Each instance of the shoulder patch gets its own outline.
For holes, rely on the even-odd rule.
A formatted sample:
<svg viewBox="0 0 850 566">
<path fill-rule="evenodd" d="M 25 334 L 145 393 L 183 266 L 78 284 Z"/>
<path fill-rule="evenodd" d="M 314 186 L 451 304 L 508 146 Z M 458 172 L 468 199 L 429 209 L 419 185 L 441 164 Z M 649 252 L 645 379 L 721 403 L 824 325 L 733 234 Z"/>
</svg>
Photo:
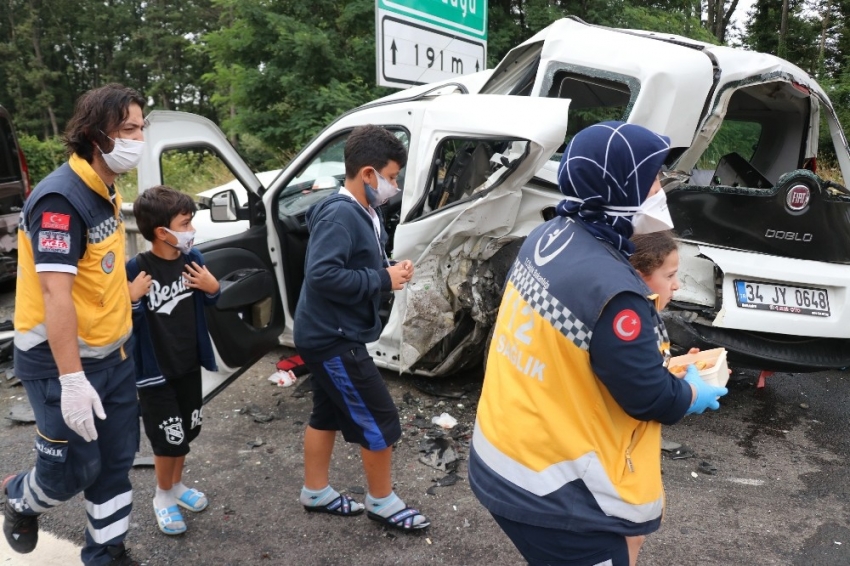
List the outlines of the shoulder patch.
<svg viewBox="0 0 850 566">
<path fill-rule="evenodd" d="M 49 231 L 43 230 L 39 232 L 38 241 L 38 252 L 52 253 L 69 254 L 71 245 L 71 237 L 68 232 L 56 231 Z"/>
<path fill-rule="evenodd" d="M 627 342 L 635 339 L 639 336 L 641 328 L 641 322 L 639 317 L 636 312 L 630 309 L 624 309 L 617 314 L 614 318 L 613 325 L 613 329 L 616 336 L 622 340 Z"/>
<path fill-rule="evenodd" d="M 41 228 L 48 230 L 59 230 L 68 231 L 70 228 L 70 215 L 66 214 L 50 212 L 43 212 L 42 219 Z"/>
</svg>

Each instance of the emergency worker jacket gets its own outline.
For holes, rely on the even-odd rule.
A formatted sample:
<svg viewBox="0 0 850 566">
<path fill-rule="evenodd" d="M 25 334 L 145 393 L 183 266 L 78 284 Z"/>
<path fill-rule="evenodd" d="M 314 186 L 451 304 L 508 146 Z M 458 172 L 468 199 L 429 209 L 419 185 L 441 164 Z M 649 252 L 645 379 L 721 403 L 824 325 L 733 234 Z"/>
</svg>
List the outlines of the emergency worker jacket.
<svg viewBox="0 0 850 566">
<path fill-rule="evenodd" d="M 634 301 L 653 301 L 648 288 L 618 251 L 594 237 L 572 218 L 556 217 L 531 232 L 520 251 L 508 279 L 492 337 L 473 436 L 469 467 L 470 484 L 477 497 L 492 513 L 525 524 L 581 532 L 598 531 L 618 533 L 627 536 L 657 531 L 664 506 L 660 464 L 661 423 L 633 419 L 618 403 L 592 370 L 589 349 L 598 318 L 609 300 L 622 293 L 634 294 Z M 668 338 L 663 323 L 653 307 L 654 327 L 659 349 L 666 349 Z M 660 369 L 665 359 L 652 346 L 647 355 L 656 357 Z M 640 375 L 634 375 L 635 387 L 640 387 Z M 683 416 L 685 412 L 669 416 L 675 421 Z"/>
<path fill-rule="evenodd" d="M 107 187 L 88 162 L 75 154 L 65 163 L 41 181 L 24 205 L 18 234 L 19 248 L 17 289 L 14 320 L 15 332 L 14 343 L 17 350 L 24 353 L 47 340 L 44 301 L 34 261 L 28 218 L 32 209 L 39 200 L 49 194 L 59 194 L 66 198 L 83 219 L 86 225 L 87 239 L 83 256 L 79 259 L 72 289 L 72 296 L 77 318 L 77 333 L 81 360 L 98 359 L 105 358 L 123 346 L 132 333 L 131 303 L 125 269 L 125 231 L 121 209 L 122 200 L 117 191 L 112 202 L 112 214 L 104 214 L 103 200 L 110 204 L 110 195 Z"/>
</svg>

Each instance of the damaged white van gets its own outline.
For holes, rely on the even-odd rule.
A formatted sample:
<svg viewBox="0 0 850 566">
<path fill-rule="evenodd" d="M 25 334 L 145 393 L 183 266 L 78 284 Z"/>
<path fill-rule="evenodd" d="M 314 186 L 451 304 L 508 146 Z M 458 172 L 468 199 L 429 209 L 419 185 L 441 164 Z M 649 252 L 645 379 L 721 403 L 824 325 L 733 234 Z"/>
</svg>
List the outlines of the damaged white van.
<svg viewBox="0 0 850 566">
<path fill-rule="evenodd" d="M 384 333 L 369 348 L 379 367 L 440 377 L 480 362 L 496 312 L 505 275 L 523 238 L 534 226 L 551 217 L 560 198 L 555 182 L 559 148 L 578 130 L 601 119 L 621 119 L 645 126 L 672 139 L 665 186 L 681 246 L 681 288 L 669 310 L 668 327 L 676 344 L 727 347 L 732 363 L 764 369 L 807 371 L 850 365 L 850 191 L 817 175 L 819 130 L 828 127 L 843 179 L 850 175 L 850 151 L 827 95 L 807 73 L 776 57 L 650 32 L 604 28 L 564 18 L 511 51 L 495 69 L 400 92 L 355 109 L 330 124 L 265 188 L 247 167 L 217 127 L 204 118 L 183 113 L 152 111 L 138 186 L 163 183 L 159 156 L 166 151 L 204 150 L 218 154 L 249 193 L 244 207 L 230 190 L 210 199 L 212 221 L 249 221 L 247 231 L 201 245 L 211 270 L 224 283 L 221 299 L 208 318 L 223 373 L 205 378 L 205 393 L 212 396 L 278 342 L 291 345 L 294 310 L 301 287 L 307 238 L 305 214 L 310 205 L 334 193 L 342 183 L 342 174 L 307 180 L 305 172 L 329 169 L 320 164 L 340 162 L 347 134 L 357 125 L 371 123 L 388 127 L 409 147 L 409 161 L 400 180 L 403 191 L 383 207 L 389 233 L 388 255 L 416 263 L 415 279 L 386 303 Z"/>
</svg>

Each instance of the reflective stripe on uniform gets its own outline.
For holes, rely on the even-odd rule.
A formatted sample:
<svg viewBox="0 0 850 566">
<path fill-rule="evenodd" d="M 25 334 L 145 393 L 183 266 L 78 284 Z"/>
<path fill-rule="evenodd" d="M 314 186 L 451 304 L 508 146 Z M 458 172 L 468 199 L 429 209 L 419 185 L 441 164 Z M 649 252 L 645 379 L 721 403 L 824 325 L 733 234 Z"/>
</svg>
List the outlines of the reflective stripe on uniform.
<svg viewBox="0 0 850 566">
<path fill-rule="evenodd" d="M 15 312 L 15 344 L 19 350 L 26 352 L 47 341 L 47 333 L 44 324 L 46 316 L 43 296 L 40 292 L 39 271 L 76 271 L 71 294 L 77 317 L 77 332 L 81 358 L 103 359 L 115 352 L 132 334 L 132 326 L 129 291 L 125 269 L 125 243 L 120 194 L 110 195 L 108 188 L 88 162 L 74 154 L 67 163 L 46 177 L 25 204 L 22 216 L 25 220 L 18 233 L 18 289 Z M 55 193 L 67 199 L 75 210 L 80 214 L 86 230 L 87 240 L 85 251 L 75 267 L 58 267 L 54 265 L 35 264 L 35 256 L 30 237 L 35 219 L 26 217 L 41 198 Z"/>
<path fill-rule="evenodd" d="M 609 479 L 602 464 L 594 452 L 589 452 L 574 460 L 557 462 L 538 472 L 510 458 L 497 449 L 485 436 L 476 420 L 472 440 L 477 456 L 500 476 L 511 483 L 539 497 L 552 493 L 569 483 L 579 479 L 583 480 L 599 506 L 607 515 L 623 518 L 636 523 L 643 523 L 660 517 L 663 507 L 663 498 L 644 504 L 629 504 L 622 500 L 615 487 Z"/>
<path fill-rule="evenodd" d="M 87 513 L 94 519 L 104 519 L 115 513 L 119 510 L 132 504 L 133 498 L 133 492 L 131 490 L 116 496 L 104 503 L 96 504 L 88 500 L 85 501 Z"/>
<path fill-rule="evenodd" d="M 87 525 L 87 530 L 92 539 L 98 544 L 104 544 L 126 533 L 129 526 L 129 515 L 112 523 L 101 529 L 95 529 L 89 519 Z"/>
<path fill-rule="evenodd" d="M 123 346 L 130 337 L 132 333 L 132 329 L 122 336 L 118 341 L 101 346 L 91 346 L 84 342 L 82 339 L 78 338 L 78 347 L 81 358 L 88 358 L 101 359 L 105 358 Z M 47 332 L 46 325 L 42 323 L 37 325 L 28 331 L 20 331 L 16 330 L 14 334 L 14 344 L 20 351 L 27 351 L 47 341 Z"/>
<path fill-rule="evenodd" d="M 27 505 L 34 511 L 38 513 L 43 513 L 54 507 L 64 502 L 48 497 L 37 483 L 36 474 L 36 470 L 34 467 L 27 475 L 23 483 L 23 497 Z"/>
</svg>

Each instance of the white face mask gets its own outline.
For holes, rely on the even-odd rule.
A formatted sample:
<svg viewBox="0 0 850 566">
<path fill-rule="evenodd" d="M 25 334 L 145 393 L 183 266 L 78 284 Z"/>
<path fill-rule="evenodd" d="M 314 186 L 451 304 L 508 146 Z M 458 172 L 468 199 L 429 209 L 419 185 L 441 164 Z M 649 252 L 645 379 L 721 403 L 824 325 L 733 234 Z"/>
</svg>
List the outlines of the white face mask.
<svg viewBox="0 0 850 566">
<path fill-rule="evenodd" d="M 184 254 L 188 254 L 192 250 L 195 234 L 195 230 L 192 230 L 184 232 L 177 232 L 173 231 L 168 228 L 163 227 L 168 233 L 176 237 L 177 241 L 176 245 L 166 241 L 167 243 Z"/>
<path fill-rule="evenodd" d="M 377 170 L 374 170 L 378 180 L 377 189 L 364 182 L 365 191 L 367 200 L 372 207 L 375 208 L 382 205 L 401 190 L 392 184 L 389 180 L 385 179 Z"/>
<path fill-rule="evenodd" d="M 101 152 L 103 158 L 108 168 L 113 172 L 117 174 L 125 173 L 137 167 L 141 159 L 142 150 L 145 142 L 121 138 L 110 138 L 106 136 L 114 142 L 114 146 L 112 151 L 108 153 Z"/>
<path fill-rule="evenodd" d="M 645 200 L 634 214 L 632 218 L 632 223 L 635 234 L 645 234 L 662 231 L 671 230 L 674 228 L 673 222 L 667 206 L 666 193 L 662 190 L 659 191 Z"/>
</svg>

